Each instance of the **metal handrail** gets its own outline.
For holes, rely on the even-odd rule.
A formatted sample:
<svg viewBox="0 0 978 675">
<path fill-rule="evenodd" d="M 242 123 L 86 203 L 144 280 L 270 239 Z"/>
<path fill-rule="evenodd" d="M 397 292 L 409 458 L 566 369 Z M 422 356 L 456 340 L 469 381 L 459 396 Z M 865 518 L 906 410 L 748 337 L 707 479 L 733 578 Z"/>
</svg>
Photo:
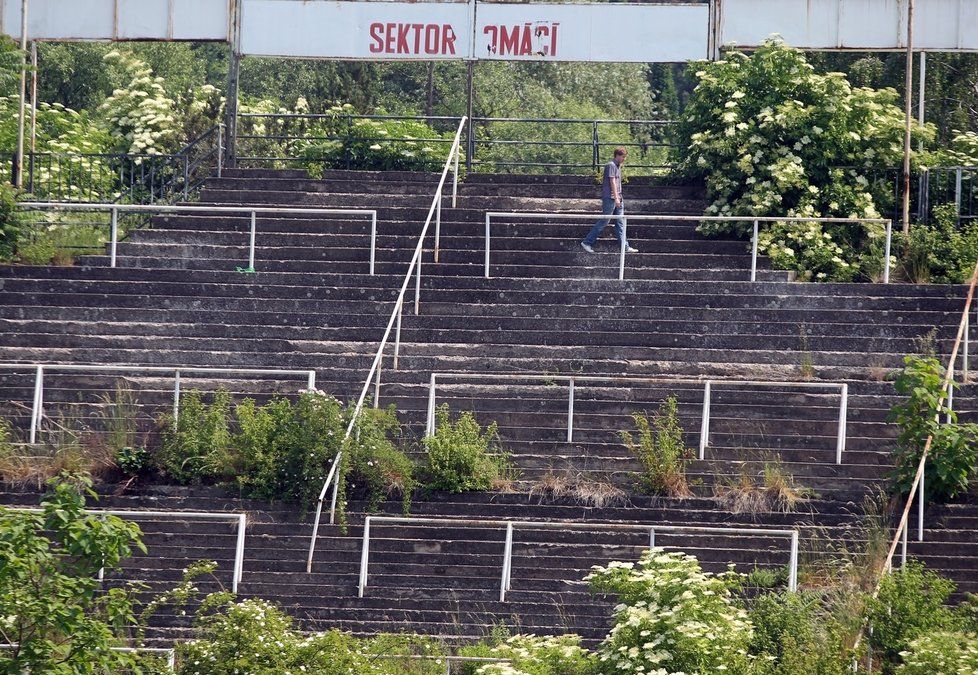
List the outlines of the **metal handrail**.
<svg viewBox="0 0 978 675">
<path fill-rule="evenodd" d="M 832 382 L 763 381 L 755 380 L 677 378 L 640 376 L 598 376 L 556 375 L 544 373 L 431 373 L 428 388 L 428 402 L 426 422 L 426 437 L 435 434 L 436 378 L 448 378 L 458 380 L 478 380 L 568 382 L 567 443 L 573 443 L 575 400 L 576 389 L 581 382 L 642 383 L 682 385 L 687 384 L 704 386 L 698 454 L 698 459 L 705 460 L 705 449 L 709 447 L 711 396 L 712 389 L 717 386 L 786 387 L 805 389 L 838 389 L 840 400 L 836 440 L 836 464 L 841 465 L 847 438 L 848 384 Z"/>
<path fill-rule="evenodd" d="M 134 647 L 110 647 L 109 650 L 114 652 L 138 654 L 141 653 L 166 655 L 167 660 L 167 666 L 172 672 L 175 668 L 175 648 Z M 17 649 L 20 643 L 6 643 L 0 645 L 0 649 Z"/>
<path fill-rule="evenodd" d="M 0 363 L 0 370 L 35 370 L 35 378 L 29 437 L 29 444 L 34 445 L 37 441 L 37 434 L 43 419 L 44 374 L 52 372 L 72 372 L 149 373 L 172 374 L 174 378 L 173 417 L 175 425 L 178 419 L 181 390 L 181 376 L 186 375 L 221 375 L 270 376 L 278 377 L 303 376 L 307 378 L 307 391 L 314 391 L 316 383 L 316 370 L 286 370 L 268 369 L 156 366 L 40 363 Z"/>
<path fill-rule="evenodd" d="M 189 205 L 136 205 L 97 203 L 29 202 L 19 202 L 17 207 L 28 210 L 40 210 L 47 209 L 77 211 L 108 211 L 110 215 L 110 267 L 116 268 L 118 236 L 118 215 L 125 212 L 144 213 L 216 213 L 245 214 L 250 215 L 250 230 L 248 267 L 240 271 L 255 272 L 255 264 L 257 221 L 257 214 L 282 215 L 314 215 L 321 216 L 348 215 L 367 216 L 371 218 L 370 241 L 369 274 L 374 276 L 375 270 L 377 228 L 377 211 L 373 209 L 330 209 L 275 207 L 244 207 Z"/>
<path fill-rule="evenodd" d="M 597 531 L 616 530 L 650 532 L 650 548 L 655 546 L 656 532 L 761 536 L 779 536 L 790 537 L 788 591 L 797 591 L 797 580 L 799 533 L 797 529 L 769 529 L 763 528 L 692 526 L 652 524 L 637 524 L 614 522 L 531 521 L 502 519 L 466 519 L 380 516 L 365 516 L 358 588 L 358 597 L 363 597 L 367 584 L 369 559 L 370 523 L 383 523 L 407 525 L 472 526 L 506 527 L 506 533 L 500 585 L 499 602 L 505 602 L 507 591 L 511 590 L 512 578 L 512 547 L 516 528 Z"/>
<path fill-rule="evenodd" d="M 381 365 L 386 347 L 396 323 L 396 338 L 394 356 L 394 368 L 397 363 L 404 301 L 411 278 L 415 276 L 414 313 L 418 315 L 420 305 L 421 261 L 426 236 L 433 218 L 436 219 L 436 234 L 440 228 L 442 198 L 448 173 L 454 163 L 452 199 L 453 207 L 456 202 L 461 137 L 468 119 L 463 117 L 456 132 L 451 150 L 446 161 L 424 224 L 393 309 L 346 430 L 343 441 L 344 445 L 350 438 L 362 409 L 372 382 L 376 378 L 375 390 L 379 390 L 380 383 Z M 333 489 L 330 512 L 330 523 L 334 523 L 340 478 L 337 468 L 342 462 L 342 448 L 334 459 L 332 468 L 319 494 L 307 562 L 307 573 L 311 573 L 314 554 L 324 499 L 331 480 Z M 437 244 L 434 257 L 437 262 Z"/>
<path fill-rule="evenodd" d="M 612 220 L 621 219 L 623 224 L 623 235 L 620 243 L 619 280 L 624 280 L 627 233 L 628 221 L 739 222 L 753 222 L 751 250 L 752 260 L 750 274 L 750 282 L 756 281 L 760 223 L 795 222 L 807 222 L 853 224 L 881 224 L 885 226 L 886 233 L 884 253 L 885 262 L 883 275 L 883 283 L 889 283 L 890 257 L 892 237 L 892 221 L 887 219 L 865 218 L 837 218 L 750 216 L 697 216 L 652 214 L 626 215 L 556 212 L 486 212 L 485 218 L 484 278 L 490 278 L 490 260 L 491 218 L 515 218 L 575 220 L 595 219 L 600 220 Z"/>
<path fill-rule="evenodd" d="M 163 511 L 114 509 L 96 509 L 84 509 L 85 513 L 113 516 L 121 518 L 158 518 L 171 519 L 180 518 L 192 520 L 213 520 L 237 523 L 234 567 L 232 578 L 232 592 L 236 594 L 243 575 L 243 563 L 245 547 L 245 539 L 247 523 L 247 513 L 240 512 Z M 43 513 L 45 509 L 38 507 L 28 507 L 0 505 L 0 509 L 16 512 L 37 513 Z M 104 579 L 104 567 L 98 573 L 99 582 Z"/>
</svg>

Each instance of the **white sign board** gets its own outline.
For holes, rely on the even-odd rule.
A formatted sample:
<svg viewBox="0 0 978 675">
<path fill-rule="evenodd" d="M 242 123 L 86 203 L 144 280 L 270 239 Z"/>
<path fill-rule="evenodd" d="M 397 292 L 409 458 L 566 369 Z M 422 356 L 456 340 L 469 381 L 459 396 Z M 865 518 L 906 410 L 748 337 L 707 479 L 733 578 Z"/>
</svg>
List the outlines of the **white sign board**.
<svg viewBox="0 0 978 675">
<path fill-rule="evenodd" d="M 656 5 L 502 3 L 404 2 L 354 2 L 346 0 L 242 0 L 241 52 L 246 55 L 297 56 L 344 59 L 411 60 L 480 59 L 507 60 L 640 62 L 663 61 L 680 62 L 708 57 L 709 6 L 703 3 Z M 470 19 L 475 11 L 475 25 Z"/>
<path fill-rule="evenodd" d="M 230 23 L 229 0 L 28 0 L 28 38 L 42 40 L 168 40 L 191 41 L 228 41 Z M 21 31 L 21 0 L 0 0 L 0 32 L 19 39 Z"/>
<path fill-rule="evenodd" d="M 632 5 L 624 4 L 508 4 L 484 3 L 477 6 L 474 57 L 478 59 L 602 62 L 684 62 L 708 57 L 710 11 L 707 4 Z"/>
<path fill-rule="evenodd" d="M 437 60 L 469 58 L 471 50 L 471 33 L 469 29 L 469 6 L 463 3 L 356 2 L 343 0 L 245 0 L 242 7 L 241 26 L 241 54 L 271 56 L 301 56 L 317 58 L 390 60 L 412 59 Z"/>
<path fill-rule="evenodd" d="M 823 49 L 888 50 L 905 48 L 907 32 L 907 0 L 722 0 L 720 44 L 747 47 L 757 46 L 773 34 L 778 34 L 790 45 L 805 49 Z M 914 22 L 914 48 L 918 50 L 947 51 L 978 51 L 978 0 L 919 0 L 915 3 Z"/>
</svg>

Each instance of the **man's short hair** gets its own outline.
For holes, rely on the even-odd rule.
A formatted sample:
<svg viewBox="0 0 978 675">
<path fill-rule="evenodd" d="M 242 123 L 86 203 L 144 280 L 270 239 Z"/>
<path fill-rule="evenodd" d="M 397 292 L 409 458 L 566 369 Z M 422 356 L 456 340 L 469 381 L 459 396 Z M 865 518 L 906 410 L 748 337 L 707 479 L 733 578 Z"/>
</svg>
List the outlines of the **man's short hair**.
<svg viewBox="0 0 978 675">
<path fill-rule="evenodd" d="M 620 156 L 627 157 L 628 152 L 626 148 L 622 147 L 618 147 L 614 149 L 614 156 L 616 157 Z"/>
</svg>

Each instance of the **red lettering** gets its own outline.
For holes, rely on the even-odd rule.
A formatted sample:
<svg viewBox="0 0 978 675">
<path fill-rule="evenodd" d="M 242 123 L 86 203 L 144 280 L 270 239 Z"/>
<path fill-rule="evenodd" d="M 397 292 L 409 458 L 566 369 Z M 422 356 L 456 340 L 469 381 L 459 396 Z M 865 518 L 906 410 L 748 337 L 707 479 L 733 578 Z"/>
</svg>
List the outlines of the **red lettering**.
<svg viewBox="0 0 978 675">
<path fill-rule="evenodd" d="M 457 37 L 451 25 L 445 23 L 442 27 L 442 39 L 441 54 L 456 54 L 455 43 Z"/>
<path fill-rule="evenodd" d="M 425 54 L 435 54 L 439 52 L 440 34 L 440 27 L 437 25 L 428 25 L 425 32 Z"/>
<path fill-rule="evenodd" d="M 528 56 L 533 54 L 532 33 L 530 24 L 524 24 L 521 44 L 519 54 L 522 55 Z"/>
<path fill-rule="evenodd" d="M 412 24 L 411 26 L 413 30 L 414 37 L 413 46 L 413 54 L 419 54 L 421 49 L 420 42 L 420 38 L 422 30 L 425 26 L 422 24 Z"/>
<path fill-rule="evenodd" d="M 484 35 L 490 36 L 487 46 L 487 52 L 490 54 L 495 54 L 498 50 L 498 27 L 493 25 L 489 25 L 484 28 Z"/>
<path fill-rule="evenodd" d="M 410 53 L 407 41 L 410 24 L 397 24 L 397 54 Z"/>
<path fill-rule="evenodd" d="M 554 23 L 551 28 L 551 42 L 549 56 L 557 56 L 557 32 L 559 24 L 558 23 Z"/>
<path fill-rule="evenodd" d="M 505 26 L 500 26 L 500 34 L 499 55 L 513 54 L 517 54 L 519 39 L 519 27 L 515 25 L 510 33 Z"/>
<path fill-rule="evenodd" d="M 371 43 L 369 49 L 371 53 L 383 52 L 383 40 L 382 36 L 383 30 L 383 24 L 379 23 L 372 23 L 369 27 L 369 31 L 371 39 Z"/>
<path fill-rule="evenodd" d="M 396 36 L 395 31 L 397 24 L 387 23 L 385 27 L 386 28 L 385 49 L 385 53 L 394 53 Z"/>
</svg>

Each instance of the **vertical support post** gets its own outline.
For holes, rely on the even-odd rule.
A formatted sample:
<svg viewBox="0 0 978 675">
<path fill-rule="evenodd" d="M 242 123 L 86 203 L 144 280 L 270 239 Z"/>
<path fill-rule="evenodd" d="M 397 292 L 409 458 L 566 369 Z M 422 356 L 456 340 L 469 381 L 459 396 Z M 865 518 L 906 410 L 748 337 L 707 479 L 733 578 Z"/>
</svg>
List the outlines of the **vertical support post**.
<svg viewBox="0 0 978 675">
<path fill-rule="evenodd" d="M 918 489 L 918 542 L 922 542 L 924 539 L 924 517 L 925 495 L 926 461 L 925 459 L 924 470 L 921 474 L 921 478 Z"/>
<path fill-rule="evenodd" d="M 702 411 L 701 426 L 699 448 L 699 460 L 705 459 L 705 450 L 709 443 L 710 414 L 711 394 L 711 380 L 705 382 Z"/>
<path fill-rule="evenodd" d="M 752 251 L 751 255 L 752 257 L 751 263 L 750 282 L 756 282 L 758 249 L 759 245 L 759 222 L 756 218 L 753 222 Z"/>
<path fill-rule="evenodd" d="M 887 220 L 885 228 L 884 262 L 883 273 L 883 283 L 888 285 L 890 276 L 891 256 L 892 234 L 892 220 Z"/>
<path fill-rule="evenodd" d="M 365 516 L 364 525 L 361 556 L 359 581 L 358 590 L 358 597 L 364 597 L 364 592 L 367 585 L 367 574 L 369 555 L 370 528 L 371 516 Z"/>
<path fill-rule="evenodd" d="M 490 278 L 490 217 L 491 215 L 488 211 L 485 216 L 485 242 L 484 265 L 484 278 Z"/>
<path fill-rule="evenodd" d="M 919 58 L 919 66 L 918 113 L 918 122 L 922 127 L 925 122 L 926 81 L 927 63 L 927 53 L 921 50 Z M 919 150 L 923 151 L 923 140 L 921 140 L 918 147 Z"/>
<path fill-rule="evenodd" d="M 118 224 L 118 209 L 112 206 L 110 214 L 110 267 L 116 267 L 117 261 Z"/>
<path fill-rule="evenodd" d="M 256 234 L 256 212 L 252 210 L 251 214 L 250 227 L 249 256 L 247 272 L 255 272 L 255 256 Z"/>
<path fill-rule="evenodd" d="M 423 248 L 418 252 L 416 271 L 415 288 L 414 310 L 415 316 L 419 315 L 420 301 L 420 292 L 422 268 Z"/>
<path fill-rule="evenodd" d="M 104 581 L 105 570 L 104 565 L 105 558 L 103 554 L 102 559 L 103 564 L 100 568 L 97 574 L 97 578 L 100 583 Z M 106 514 L 102 513 L 99 518 L 103 523 L 106 519 Z"/>
<path fill-rule="evenodd" d="M 376 409 L 379 408 L 380 391 L 381 383 L 381 375 L 383 358 L 381 357 L 377 363 L 375 378 L 373 407 Z"/>
<path fill-rule="evenodd" d="M 965 326 L 963 338 L 962 365 L 961 376 L 962 380 L 962 384 L 967 384 L 969 377 L 969 366 L 970 338 L 970 307 L 969 311 L 965 313 Z"/>
<path fill-rule="evenodd" d="M 903 524 L 904 525 L 902 529 L 901 558 L 901 568 L 905 567 L 906 565 L 908 542 L 908 538 L 909 522 Z"/>
<path fill-rule="evenodd" d="M 790 558 L 789 565 L 789 591 L 793 592 L 797 590 L 798 559 L 799 557 L 799 535 L 797 530 L 793 530 L 791 536 Z"/>
<path fill-rule="evenodd" d="M 653 549 L 656 545 L 656 541 L 655 528 L 650 528 L 650 540 L 649 547 Z"/>
<path fill-rule="evenodd" d="M 598 122 L 596 120 L 592 122 L 592 171 L 596 171 L 600 163 L 600 148 L 598 130 Z"/>
<path fill-rule="evenodd" d="M 28 171 L 27 188 L 29 192 L 34 193 L 35 158 L 36 146 L 37 116 L 38 61 L 37 41 L 31 41 L 31 125 L 29 151 Z"/>
<path fill-rule="evenodd" d="M 337 468 L 337 473 L 333 482 L 333 489 L 331 498 L 330 513 L 330 524 L 335 523 L 335 512 L 339 489 L 341 465 L 342 459 L 342 451 L 337 454 L 335 461 Z"/>
<path fill-rule="evenodd" d="M 499 598 L 500 602 L 504 602 L 506 598 L 506 593 L 510 586 L 510 573 L 512 558 L 513 530 L 513 522 L 507 522 L 504 550 L 504 555 L 500 585 L 500 594 Z"/>
<path fill-rule="evenodd" d="M 955 197 L 954 201 L 955 205 L 955 213 L 959 223 L 960 220 L 961 211 L 962 191 L 963 171 L 962 167 L 957 167 L 955 170 Z"/>
<path fill-rule="evenodd" d="M 842 460 L 842 456 L 846 446 L 847 426 L 848 388 L 848 384 L 841 384 L 841 394 L 840 409 L 838 423 L 837 450 L 836 455 L 836 463 L 841 466 Z"/>
<path fill-rule="evenodd" d="M 221 178 L 223 173 L 224 153 L 224 134 L 225 126 L 223 122 L 218 123 L 217 140 L 217 177 Z"/>
<path fill-rule="evenodd" d="M 467 172 L 471 172 L 473 160 L 474 160 L 476 139 L 475 136 L 475 126 L 473 118 L 474 80 L 474 69 L 475 61 L 470 59 L 467 63 L 467 81 L 466 86 L 467 98 L 466 115 L 468 119 L 467 136 L 467 145 L 466 168 Z M 470 1 L 471 9 L 470 11 L 474 12 L 475 3 Z"/>
<path fill-rule="evenodd" d="M 393 361 L 393 365 L 394 371 L 398 369 L 399 352 L 401 332 L 403 311 L 403 297 L 402 295 L 398 302 L 397 311 L 397 315 Z"/>
<path fill-rule="evenodd" d="M 226 139 L 224 160 L 231 169 L 236 166 L 236 147 L 238 116 L 238 108 L 241 50 L 241 25 L 243 0 L 238 0 L 232 4 L 232 14 L 230 22 L 229 66 L 226 91 L 225 117 Z"/>
<path fill-rule="evenodd" d="M 21 31 L 19 45 L 21 51 L 20 62 L 21 68 L 19 84 L 19 113 L 17 147 L 17 152 L 15 158 L 14 185 L 19 188 L 23 188 L 23 166 L 26 110 L 27 68 L 27 41 L 28 19 L 28 0 L 21 0 Z"/>
<path fill-rule="evenodd" d="M 247 515 L 243 513 L 239 515 L 236 545 L 234 573 L 232 585 L 232 593 L 237 593 L 243 574 L 243 562 L 245 546 L 245 539 L 247 520 Z"/>
<path fill-rule="evenodd" d="M 376 237 L 377 239 L 377 213 L 374 209 L 371 214 L 370 252 L 369 273 L 371 276 L 375 275 Z"/>
<path fill-rule="evenodd" d="M 189 157 L 186 155 L 184 155 L 183 160 L 183 198 L 186 202 L 189 198 Z"/>
<path fill-rule="evenodd" d="M 435 233 L 434 256 L 434 262 L 438 262 L 439 257 L 440 241 L 441 212 L 442 198 L 441 189 L 436 197 L 436 212 Z"/>
<path fill-rule="evenodd" d="M 909 233 L 910 221 L 910 164 L 913 85 L 913 53 L 914 31 L 914 0 L 907 0 L 907 30 L 904 99 L 905 97 L 905 118 L 903 146 L 903 168 L 902 221 L 903 233 L 906 237 Z"/>
<path fill-rule="evenodd" d="M 33 445 L 37 442 L 37 437 L 42 416 L 43 394 L 43 373 L 44 367 L 38 364 L 36 368 L 32 412 L 29 435 L 29 443 Z"/>
<path fill-rule="evenodd" d="M 310 370 L 308 375 L 307 384 L 307 388 L 310 392 L 315 391 L 316 387 L 316 370 Z"/>
<path fill-rule="evenodd" d="M 574 426 L 573 422 L 574 416 L 575 394 L 575 380 L 572 376 L 569 381 L 568 405 L 567 418 L 567 442 L 569 443 L 573 442 L 573 432 Z"/>
<path fill-rule="evenodd" d="M 622 214 L 622 235 L 620 243 L 620 250 L 619 273 L 618 277 L 619 281 L 624 281 L 625 260 L 627 241 L 627 219 Z"/>
<path fill-rule="evenodd" d="M 950 368 L 950 383 L 947 394 L 947 409 L 945 419 L 945 424 L 950 424 L 952 420 L 952 415 L 954 407 L 954 370 L 953 365 Z"/>
<path fill-rule="evenodd" d="M 460 148 L 461 142 L 459 139 L 459 143 L 455 145 L 454 165 L 453 172 L 452 208 L 457 208 L 458 181 Z"/>
<path fill-rule="evenodd" d="M 436 374 L 432 373 L 429 381 L 426 432 L 426 436 L 432 436 L 435 432 L 435 405 L 436 395 L 435 391 L 436 383 Z"/>
<path fill-rule="evenodd" d="M 175 370 L 174 383 L 173 413 L 174 427 L 175 430 L 176 428 L 179 416 L 179 412 L 181 391 L 181 378 L 180 369 Z"/>
</svg>

